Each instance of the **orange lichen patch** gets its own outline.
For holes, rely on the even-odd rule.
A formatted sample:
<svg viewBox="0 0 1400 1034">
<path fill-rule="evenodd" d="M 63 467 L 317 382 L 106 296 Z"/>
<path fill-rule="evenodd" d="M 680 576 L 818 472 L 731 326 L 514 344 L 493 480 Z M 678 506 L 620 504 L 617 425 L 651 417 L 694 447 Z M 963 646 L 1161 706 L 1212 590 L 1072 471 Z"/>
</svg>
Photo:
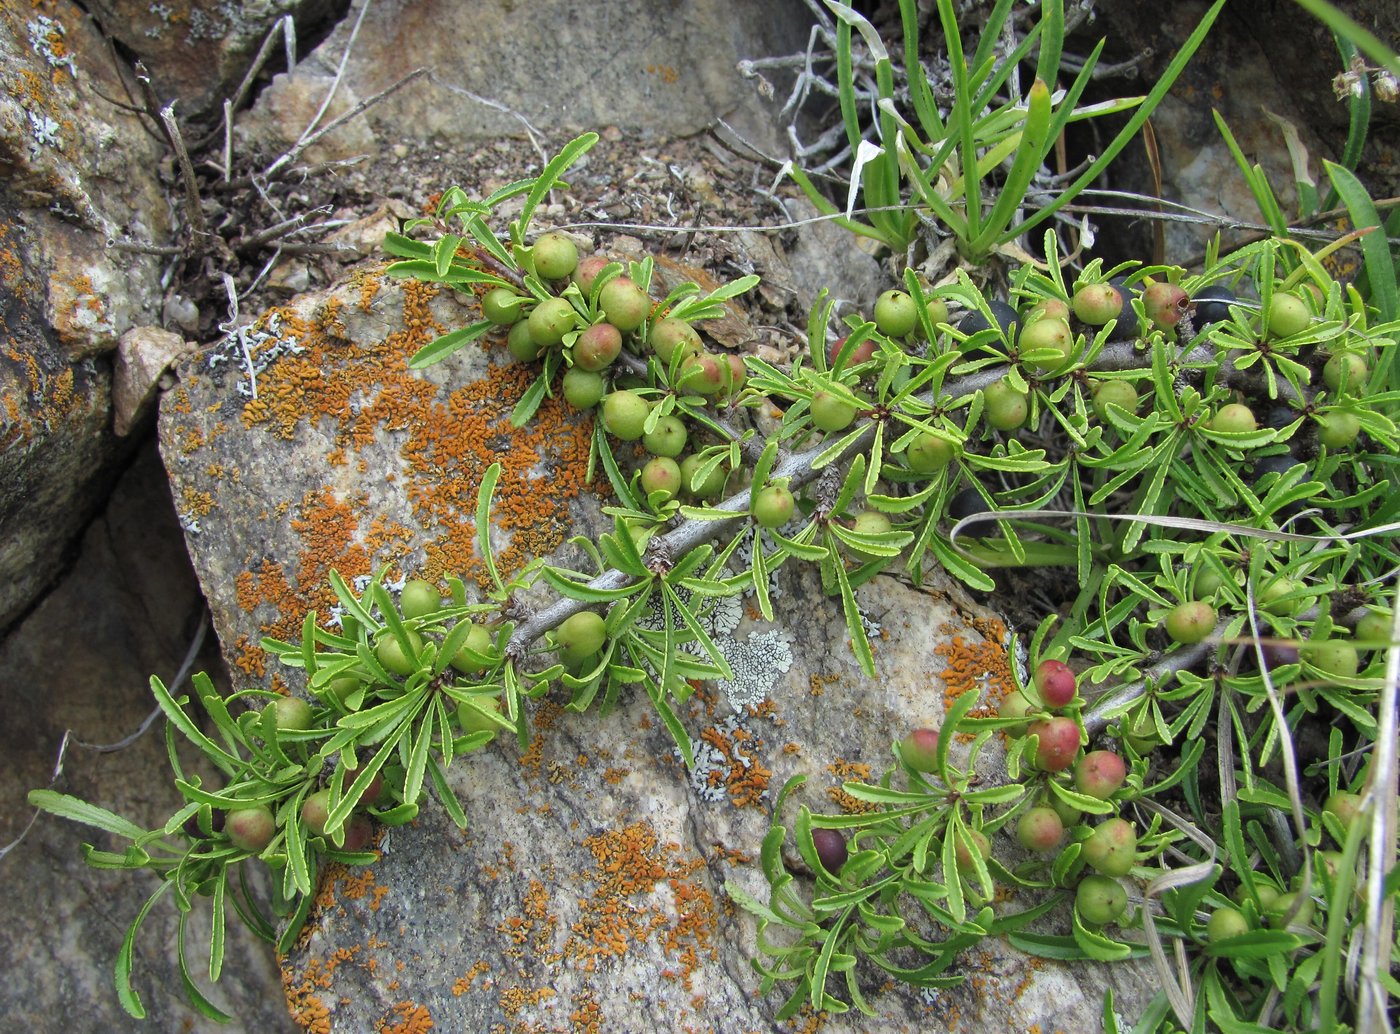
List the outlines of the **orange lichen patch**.
<svg viewBox="0 0 1400 1034">
<path fill-rule="evenodd" d="M 689 989 L 693 973 L 703 961 L 717 957 L 711 942 L 716 923 L 714 899 L 706 888 L 691 877 L 704 866 L 703 860 L 680 858 L 681 847 L 674 843 L 661 844 L 652 825 L 640 820 L 620 830 L 605 830 L 583 841 L 595 860 L 595 869 L 581 877 L 594 885 L 589 897 L 580 901 L 582 917 L 573 925 L 564 952 L 583 972 L 594 972 L 602 964 L 657 936 L 665 951 L 680 963 L 674 977 Z M 646 901 L 663 882 L 672 891 L 670 904 L 657 904 Z"/>
<path fill-rule="evenodd" d="M 32 440 L 35 435 L 75 422 L 89 403 L 86 381 L 81 391 L 75 383 L 74 369 L 71 365 L 46 366 L 35 356 L 10 345 L 5 348 L 4 355 L 21 369 L 24 382 L 23 395 L 16 394 L 12 388 L 7 388 L 0 396 L 4 411 L 4 425 L 0 427 L 0 447 L 7 448 L 18 442 Z"/>
<path fill-rule="evenodd" d="M 757 753 L 764 743 L 744 726 L 731 724 L 724 726 L 710 726 L 701 732 L 700 739 L 714 748 L 715 754 L 711 756 L 711 764 L 705 775 L 705 782 L 710 788 L 723 791 L 736 808 L 759 806 L 764 798 L 773 773 L 757 759 Z"/>
<path fill-rule="evenodd" d="M 811 696 L 822 696 L 826 687 L 834 684 L 840 681 L 841 676 L 836 674 L 826 675 L 814 673 L 809 676 L 808 683 Z"/>
<path fill-rule="evenodd" d="M 11 241 L 12 227 L 8 224 L 0 222 L 0 282 L 12 292 L 19 294 L 28 293 L 22 290 L 24 277 L 23 264 Z"/>
<path fill-rule="evenodd" d="M 469 991 L 478 977 L 490 972 L 490 965 L 483 960 L 478 960 L 453 984 L 452 991 L 453 996 L 459 996 Z"/>
<path fill-rule="evenodd" d="M 284 965 L 281 975 L 284 993 L 291 1017 L 298 1026 L 312 1034 L 331 1034 L 331 1021 L 329 1009 L 316 993 L 317 986 L 313 979 L 304 977 L 300 980 Z"/>
<path fill-rule="evenodd" d="M 212 493 L 195 489 L 192 485 L 185 485 L 180 492 L 181 500 L 180 513 L 183 517 L 196 519 L 206 516 L 213 510 L 215 503 Z"/>
<path fill-rule="evenodd" d="M 570 1012 L 570 1021 L 572 1034 L 600 1034 L 603 1019 L 600 1006 L 589 992 L 583 991 L 576 995 L 574 1008 Z"/>
<path fill-rule="evenodd" d="M 836 778 L 845 781 L 869 782 L 871 778 L 871 770 L 869 764 L 857 762 L 850 762 L 838 757 L 825 767 Z M 861 813 L 877 810 L 877 805 L 857 799 L 840 786 L 826 788 L 826 795 L 846 813 Z"/>
<path fill-rule="evenodd" d="M 426 1007 L 410 1001 L 403 1001 L 394 1006 L 389 1015 L 380 1020 L 374 1029 L 381 1034 L 425 1034 L 435 1026 L 430 1014 Z"/>
<path fill-rule="evenodd" d="M 945 667 L 937 675 L 944 683 L 945 711 L 963 693 L 974 690 L 982 694 L 983 704 L 970 712 L 977 716 L 993 715 L 999 703 L 1014 687 L 1009 658 L 1003 645 L 1006 634 L 1005 626 L 999 621 L 992 619 L 971 622 L 974 629 L 982 638 L 971 642 L 950 625 L 942 629 L 952 637 L 935 648 L 935 652 L 945 660 Z"/>
<path fill-rule="evenodd" d="M 504 989 L 500 992 L 498 1000 L 502 1010 L 508 1016 L 513 1017 L 524 1009 L 555 997 L 557 993 L 554 989 L 547 987 L 530 989 L 515 986 Z"/>
</svg>

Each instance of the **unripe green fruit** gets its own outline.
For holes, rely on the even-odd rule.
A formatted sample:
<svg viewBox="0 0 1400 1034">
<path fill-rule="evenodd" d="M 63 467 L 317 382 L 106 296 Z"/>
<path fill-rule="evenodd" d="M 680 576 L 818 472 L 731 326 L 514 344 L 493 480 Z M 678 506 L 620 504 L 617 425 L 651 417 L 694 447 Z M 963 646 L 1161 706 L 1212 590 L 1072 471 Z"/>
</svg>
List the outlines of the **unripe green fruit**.
<svg viewBox="0 0 1400 1034">
<path fill-rule="evenodd" d="M 1124 297 L 1113 285 L 1106 283 L 1083 285 L 1076 291 L 1072 300 L 1072 308 L 1076 317 L 1084 323 L 1094 326 L 1102 326 L 1119 316 L 1124 307 Z"/>
<path fill-rule="evenodd" d="M 364 684 L 358 677 L 343 675 L 332 679 L 317 691 L 324 700 L 338 702 L 341 706 L 348 707 L 347 700 L 356 692 L 364 688 Z"/>
<path fill-rule="evenodd" d="M 1339 353 L 1332 356 L 1325 364 L 1322 371 L 1324 384 L 1330 390 L 1356 395 L 1363 389 L 1369 370 L 1365 358 L 1355 353 Z"/>
<path fill-rule="evenodd" d="M 400 595 L 400 611 L 405 618 L 416 618 L 425 617 L 434 613 L 441 607 L 442 599 L 437 586 L 423 579 L 414 579 L 405 583 Z"/>
<path fill-rule="evenodd" d="M 1114 879 L 1107 876 L 1091 874 L 1083 878 L 1076 889 L 1075 904 L 1081 920 L 1091 925 L 1100 926 L 1116 921 L 1127 909 L 1127 895 L 1125 889 Z"/>
<path fill-rule="evenodd" d="M 990 841 L 980 830 L 966 830 L 966 838 L 952 834 L 956 837 L 954 846 L 955 864 L 958 872 L 964 875 L 973 875 L 976 871 L 975 857 L 980 857 L 984 862 L 991 856 Z"/>
<path fill-rule="evenodd" d="M 1067 828 L 1080 822 L 1083 817 L 1083 812 L 1068 802 L 1059 797 L 1052 794 L 1048 798 L 1046 803 L 1059 817 L 1063 825 Z"/>
<path fill-rule="evenodd" d="M 1344 832 L 1349 833 L 1352 827 L 1362 814 L 1362 799 L 1360 795 L 1345 791 L 1337 791 L 1328 797 L 1323 807 L 1324 811 L 1334 816 L 1341 826 Z"/>
<path fill-rule="evenodd" d="M 565 335 L 577 325 L 579 317 L 571 304 L 563 298 L 549 298 L 538 303 L 527 318 L 530 336 L 542 349 L 559 345 Z"/>
<path fill-rule="evenodd" d="M 1071 312 L 1069 305 L 1065 300 L 1058 298 L 1043 298 L 1032 306 L 1026 313 L 1025 322 L 1027 326 L 1043 319 L 1055 319 L 1068 322 Z"/>
<path fill-rule="evenodd" d="M 1064 319 L 1042 318 L 1024 327 L 1018 339 L 1018 347 L 1022 354 L 1047 350 L 1055 354 L 1047 358 L 1027 360 L 1027 364 L 1042 372 L 1054 372 L 1065 366 L 1074 349 L 1074 337 L 1068 324 Z"/>
<path fill-rule="evenodd" d="M 651 432 L 644 432 L 642 439 L 644 447 L 654 456 L 674 458 L 680 456 L 684 451 L 688 438 L 688 433 L 684 422 L 673 414 L 659 418 Z"/>
<path fill-rule="evenodd" d="M 607 368 L 616 360 L 622 349 L 622 337 L 620 331 L 611 324 L 603 322 L 591 325 L 580 334 L 571 348 L 575 366 L 585 370 L 597 372 Z"/>
<path fill-rule="evenodd" d="M 717 499 L 723 494 L 726 478 L 726 471 L 723 463 L 716 465 L 701 483 L 692 487 L 694 478 L 702 463 L 702 459 L 698 454 L 685 457 L 680 464 L 683 491 L 698 500 L 707 501 Z"/>
<path fill-rule="evenodd" d="M 1108 800 L 1125 782 L 1127 771 L 1125 762 L 1118 754 L 1107 750 L 1097 750 L 1084 755 L 1074 766 L 1074 780 L 1076 788 L 1082 794 L 1100 800 Z"/>
<path fill-rule="evenodd" d="M 1210 429 L 1221 432 L 1234 433 L 1251 432 L 1257 430 L 1257 420 L 1252 410 L 1247 406 L 1237 403 L 1230 403 L 1221 407 L 1210 421 Z"/>
<path fill-rule="evenodd" d="M 272 841 L 276 833 L 276 824 L 270 809 L 264 805 L 254 805 L 247 807 L 228 810 L 226 818 L 225 832 L 235 847 L 246 852 L 257 853 L 265 849 Z"/>
<path fill-rule="evenodd" d="M 613 391 L 603 400 L 602 409 L 604 426 L 609 433 L 624 441 L 636 441 L 643 436 L 645 423 L 650 411 L 649 403 L 633 391 Z"/>
<path fill-rule="evenodd" d="M 1064 824 L 1061 818 L 1053 808 L 1041 805 L 1027 810 L 1019 819 L 1017 825 L 1017 839 L 1025 849 L 1038 852 L 1050 852 L 1059 847 L 1064 835 Z"/>
<path fill-rule="evenodd" d="M 650 310 L 650 299 L 634 281 L 624 276 L 619 276 L 605 284 L 599 294 L 599 304 L 608 322 L 624 333 L 636 330 L 645 320 Z"/>
<path fill-rule="evenodd" d="M 941 299 L 933 299 L 926 302 L 925 307 L 929 322 L 935 329 L 942 324 L 946 324 L 949 320 L 949 311 L 945 302 Z M 914 327 L 914 333 L 919 339 L 923 337 L 923 325 L 919 324 Z"/>
<path fill-rule="evenodd" d="M 1271 298 L 1266 317 L 1265 323 L 1268 334 L 1272 337 L 1289 337 L 1302 332 L 1309 326 L 1311 315 L 1307 304 L 1298 296 L 1276 291 Z"/>
<path fill-rule="evenodd" d="M 723 393 L 730 385 L 732 378 L 732 370 L 726 357 L 703 352 L 689 354 L 682 362 L 678 378 L 678 385 L 682 390 L 708 396 L 714 396 Z"/>
<path fill-rule="evenodd" d="M 1291 891 L 1280 894 L 1267 909 L 1267 916 L 1270 927 L 1277 929 L 1283 929 L 1290 925 L 1306 926 L 1310 924 L 1315 914 L 1315 904 L 1311 898 L 1305 898 L 1297 913 L 1290 922 L 1285 919 L 1299 897 L 1298 891 Z"/>
<path fill-rule="evenodd" d="M 650 329 L 648 340 L 656 355 L 665 363 L 669 364 L 675 351 L 679 348 L 688 354 L 704 351 L 703 343 L 698 333 L 688 321 L 673 317 L 666 317 L 654 324 Z"/>
<path fill-rule="evenodd" d="M 511 326 L 520 320 L 523 306 L 526 299 L 507 288 L 498 287 L 489 291 L 482 297 L 481 306 L 483 316 L 492 323 L 501 326 Z"/>
<path fill-rule="evenodd" d="M 1030 722 L 1026 734 L 1037 737 L 1036 764 L 1039 769 L 1046 772 L 1059 772 L 1071 766 L 1078 752 L 1080 744 L 1080 734 L 1078 724 L 1069 717 L 1058 716 Z"/>
<path fill-rule="evenodd" d="M 853 422 L 857 411 L 856 406 L 824 391 L 818 391 L 813 396 L 810 409 L 814 425 L 822 431 L 833 432 L 844 430 Z"/>
<path fill-rule="evenodd" d="M 1337 410 L 1320 413 L 1315 418 L 1318 424 L 1318 437 L 1320 442 L 1330 449 L 1342 449 L 1353 443 L 1360 434 L 1361 428 L 1359 419 L 1353 413 Z"/>
<path fill-rule="evenodd" d="M 606 393 L 606 380 L 600 373 L 575 366 L 565 372 L 561 381 L 562 393 L 567 403 L 572 407 L 579 410 L 591 409 L 599 403 Z"/>
<path fill-rule="evenodd" d="M 1194 585 L 1194 590 L 1197 597 L 1203 599 L 1211 597 L 1224 586 L 1225 580 L 1214 568 L 1202 567 L 1197 570 Z"/>
<path fill-rule="evenodd" d="M 1023 720 L 1036 710 L 1028 699 L 1018 690 L 1012 690 L 1003 698 L 998 708 L 998 717 L 1024 719 L 1017 725 L 1009 726 L 1007 731 L 1014 735 L 1026 732 L 1028 722 Z"/>
<path fill-rule="evenodd" d="M 547 233 L 538 239 L 532 250 L 532 255 L 536 273 L 542 280 L 556 280 L 568 277 L 575 272 L 579 264 L 579 258 L 576 245 L 570 238 L 558 233 Z"/>
<path fill-rule="evenodd" d="M 1137 836 L 1132 824 L 1121 818 L 1109 818 L 1096 827 L 1088 839 L 1083 842 L 1081 855 L 1088 864 L 1102 875 L 1118 877 L 1126 875 L 1136 862 Z"/>
<path fill-rule="evenodd" d="M 795 505 L 795 498 L 785 485 L 769 485 L 758 492 L 753 504 L 753 516 L 756 523 L 762 527 L 771 529 L 780 527 L 791 518 Z"/>
<path fill-rule="evenodd" d="M 477 654 L 489 657 L 492 653 L 494 644 L 489 630 L 479 625 L 473 625 L 462 645 L 449 662 L 454 669 L 465 675 L 473 675 L 482 672 L 488 665 L 480 661 L 476 661 L 468 654 L 468 650 Z"/>
<path fill-rule="evenodd" d="M 1102 380 L 1096 385 L 1091 403 L 1095 412 L 1102 421 L 1108 418 L 1108 408 L 1110 404 L 1120 407 L 1130 413 L 1135 413 L 1139 401 L 1137 392 L 1130 382 L 1122 380 Z"/>
<path fill-rule="evenodd" d="M 672 458 L 665 456 L 656 456 L 643 466 L 640 476 L 640 482 L 644 492 L 649 496 L 656 492 L 665 492 L 665 502 L 673 499 L 679 494 L 681 486 L 681 472 L 679 464 Z"/>
<path fill-rule="evenodd" d="M 1266 913 L 1277 899 L 1281 892 L 1280 888 L 1264 879 L 1256 873 L 1253 882 L 1254 893 L 1261 913 Z M 1232 898 L 1237 904 L 1242 905 L 1250 898 L 1249 889 L 1242 883 L 1232 892 Z"/>
<path fill-rule="evenodd" d="M 1165 628 L 1169 637 L 1178 644 L 1188 645 L 1202 642 L 1213 633 L 1216 622 L 1216 612 L 1213 607 L 1203 601 L 1188 601 L 1180 604 L 1167 614 L 1165 620 Z"/>
<path fill-rule="evenodd" d="M 984 418 L 989 426 L 997 430 L 1006 431 L 1021 427 L 1025 422 L 1029 413 L 1029 403 L 1027 394 L 1016 389 L 1007 379 L 1003 378 L 987 386 L 984 390 Z"/>
<path fill-rule="evenodd" d="M 418 657 L 422 649 L 422 641 L 417 632 L 411 629 L 405 629 L 407 636 L 413 648 L 413 652 L 411 656 L 405 652 L 404 647 L 394 635 L 386 630 L 376 642 L 376 655 L 381 665 L 391 674 L 406 676 L 412 674 L 418 668 Z"/>
<path fill-rule="evenodd" d="M 585 297 L 591 297 L 597 275 L 611 262 L 606 256 L 594 255 L 583 259 L 573 273 L 571 278 L 579 287 Z"/>
<path fill-rule="evenodd" d="M 507 340 L 507 348 L 513 357 L 523 362 L 530 362 L 536 360 L 546 349 L 532 337 L 528 320 L 521 320 L 511 327 Z"/>
<path fill-rule="evenodd" d="M 1294 616 L 1306 609 L 1311 602 L 1308 597 L 1297 595 L 1303 588 L 1302 583 L 1288 577 L 1280 575 L 1269 582 L 1259 592 L 1257 598 L 1261 610 L 1271 614 Z"/>
<path fill-rule="evenodd" d="M 499 731 L 501 727 L 499 723 L 491 719 L 490 714 L 501 714 L 501 704 L 500 697 L 496 695 L 473 696 L 471 701 L 459 703 L 457 711 L 458 722 L 464 733 L 468 734 L 484 731 Z"/>
<path fill-rule="evenodd" d="M 313 712 L 309 703 L 301 698 L 290 696 L 281 696 L 266 706 L 273 712 L 278 730 L 303 731 L 310 728 L 313 720 Z"/>
<path fill-rule="evenodd" d="M 745 385 L 748 374 L 747 366 L 742 357 L 734 353 L 726 353 L 720 357 L 727 363 L 729 370 L 729 377 L 727 389 L 727 394 L 732 397 L 737 395 Z"/>
<path fill-rule="evenodd" d="M 939 734 L 937 730 L 926 728 L 917 728 L 909 733 L 900 743 L 900 754 L 908 768 L 918 772 L 929 773 L 935 771 Z"/>
<path fill-rule="evenodd" d="M 566 663 L 574 663 L 598 651 L 606 639 L 605 622 L 602 616 L 592 611 L 581 611 L 564 620 L 556 630 L 556 639 L 561 659 Z"/>
<path fill-rule="evenodd" d="M 329 817 L 330 809 L 330 793 L 328 789 L 323 789 L 309 795 L 304 799 L 300 814 L 302 822 L 313 835 L 324 836 L 326 823 Z"/>
<path fill-rule="evenodd" d="M 917 473 L 930 474 L 943 470 L 948 466 L 957 454 L 957 446 L 943 438 L 930 432 L 924 432 L 911 441 L 905 450 L 905 461 L 909 468 Z"/>
<path fill-rule="evenodd" d="M 1249 923 L 1241 911 L 1231 906 L 1223 906 L 1213 911 L 1206 924 L 1206 939 L 1208 943 L 1214 944 L 1249 932 Z"/>
<path fill-rule="evenodd" d="M 1355 647 L 1346 641 L 1331 639 L 1305 641 L 1300 648 L 1300 656 L 1325 675 L 1347 678 L 1354 678 L 1360 669 L 1359 654 Z"/>
<path fill-rule="evenodd" d="M 1392 637 L 1393 625 L 1393 617 L 1389 611 L 1368 610 L 1366 614 L 1358 621 L 1355 630 L 1356 638 L 1374 643 L 1388 643 Z"/>
<path fill-rule="evenodd" d="M 873 510 L 863 510 L 855 516 L 851 530 L 859 534 L 874 535 L 883 534 L 892 530 L 892 524 L 888 516 L 881 512 Z M 881 558 L 851 544 L 845 547 L 852 557 L 863 563 Z"/>
<path fill-rule="evenodd" d="M 897 338 L 910 334 L 918 323 L 917 306 L 911 296 L 904 292 L 892 289 L 886 291 L 879 296 L 874 308 L 874 321 L 878 330 L 888 337 Z"/>
</svg>

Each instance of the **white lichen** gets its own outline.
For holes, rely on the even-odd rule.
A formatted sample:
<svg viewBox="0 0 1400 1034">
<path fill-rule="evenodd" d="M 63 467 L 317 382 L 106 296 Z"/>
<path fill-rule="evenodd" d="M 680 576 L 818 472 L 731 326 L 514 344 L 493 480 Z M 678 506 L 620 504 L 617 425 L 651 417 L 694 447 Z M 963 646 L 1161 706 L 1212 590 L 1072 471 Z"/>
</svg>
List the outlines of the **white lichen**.
<svg viewBox="0 0 1400 1034">
<path fill-rule="evenodd" d="M 718 680 L 717 685 L 735 711 L 742 713 L 773 695 L 773 689 L 778 678 L 790 670 L 793 660 L 791 650 L 784 634 L 775 628 L 763 631 L 753 631 L 742 641 L 729 636 L 717 639 L 716 643 L 735 676 L 732 680 Z"/>
<path fill-rule="evenodd" d="M 40 15 L 26 23 L 30 47 L 51 66 L 64 69 L 76 79 L 78 75 L 73 56 L 67 52 L 67 46 L 55 49 L 55 40 L 61 43 L 67 32 L 63 24 L 55 19 Z"/>
</svg>

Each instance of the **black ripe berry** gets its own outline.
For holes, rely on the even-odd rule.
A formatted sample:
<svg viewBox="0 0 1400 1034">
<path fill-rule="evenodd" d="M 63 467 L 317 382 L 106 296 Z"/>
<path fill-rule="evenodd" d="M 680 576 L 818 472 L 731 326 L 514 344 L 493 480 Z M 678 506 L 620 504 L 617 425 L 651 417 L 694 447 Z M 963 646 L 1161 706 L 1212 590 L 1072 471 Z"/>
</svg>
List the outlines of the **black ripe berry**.
<svg viewBox="0 0 1400 1034">
<path fill-rule="evenodd" d="M 1212 285 L 1201 289 L 1192 298 L 1195 310 L 1194 322 L 1195 328 L 1199 330 L 1208 325 L 1227 321 L 1230 317 L 1228 305 L 1238 300 L 1233 291 L 1224 285 Z"/>
<path fill-rule="evenodd" d="M 1009 334 L 1020 320 L 1013 306 L 999 300 L 987 300 L 987 306 L 1003 334 Z M 974 309 L 963 315 L 956 326 L 959 331 L 969 336 L 992 327 L 980 310 Z"/>
<path fill-rule="evenodd" d="M 993 509 L 976 488 L 967 488 L 958 492 L 950 499 L 946 511 L 949 520 L 955 522 L 975 514 Z M 996 529 L 995 522 L 987 520 L 973 522 L 962 529 L 962 534 L 978 537 L 994 534 Z"/>
</svg>

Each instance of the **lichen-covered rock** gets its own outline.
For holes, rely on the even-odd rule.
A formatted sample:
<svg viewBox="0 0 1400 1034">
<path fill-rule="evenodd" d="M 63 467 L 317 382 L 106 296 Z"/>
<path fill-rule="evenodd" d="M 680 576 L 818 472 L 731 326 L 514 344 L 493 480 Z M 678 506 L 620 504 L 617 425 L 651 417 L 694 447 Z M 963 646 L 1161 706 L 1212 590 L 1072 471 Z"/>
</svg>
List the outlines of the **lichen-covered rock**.
<svg viewBox="0 0 1400 1034">
<path fill-rule="evenodd" d="M 224 0 L 95 0 L 87 5 L 99 24 L 150 70 L 153 87 L 162 102 L 178 101 L 178 112 L 183 119 L 219 113 L 223 100 L 231 99 L 269 33 L 282 31 L 277 23 L 288 16 L 294 24 L 294 34 L 300 41 L 313 34 L 330 18 L 345 10 L 345 0 L 263 0 L 253 3 Z M 274 39 L 273 56 L 281 55 L 285 44 L 280 36 Z"/>
<path fill-rule="evenodd" d="M 829 811 L 860 805 L 841 791 L 842 780 L 877 778 L 890 759 L 890 743 L 914 725 L 939 725 L 951 696 L 973 690 L 993 701 L 1010 686 L 1004 626 L 939 579 L 920 591 L 884 577 L 860 590 L 878 661 L 876 679 L 863 678 L 849 649 L 840 605 L 821 594 L 815 571 L 784 571 L 775 583 L 777 622 L 760 621 L 751 601 L 733 599 L 714 616 L 714 634 L 734 669 L 735 680 L 701 687 L 681 711 L 696 746 L 696 767 L 688 772 L 643 693 L 625 694 L 611 713 L 570 714 L 554 699 L 533 706 L 531 743 L 499 742 L 454 764 L 449 774 L 472 823 L 463 834 L 431 802 L 416 822 L 381 836 L 381 861 L 362 870 L 328 869 L 302 941 L 282 963 L 289 1004 L 297 1023 L 316 1031 L 552 1029 L 641 1032 L 684 1029 L 774 1030 L 781 997 L 756 995 L 755 927 L 722 890 L 725 879 L 766 897 L 756 861 L 776 790 L 793 774 L 808 776 L 804 802 Z M 600 531 L 599 487 L 584 480 L 590 425 L 549 400 L 528 428 L 511 429 L 508 414 L 535 371 L 508 358 L 499 334 L 420 374 L 407 370 L 407 358 L 436 333 L 477 319 L 476 304 L 423 284 L 389 282 L 372 266 L 330 292 L 299 298 L 181 368 L 181 384 L 162 401 L 161 443 L 192 555 L 238 684 L 298 689 L 298 673 L 270 661 L 257 645 L 263 635 L 295 639 L 307 610 L 331 607 L 325 576 L 333 566 L 350 580 L 390 564 L 390 579 L 460 573 L 473 583 L 483 572 L 471 543 L 476 490 L 487 463 L 503 463 L 492 534 L 504 569 L 558 550 L 567 535 Z M 1102 1008 L 1102 981 L 1113 980 L 1125 1016 L 1144 1004 L 1133 969 L 1081 972 L 1031 960 L 1002 942 L 988 942 L 965 960 L 976 980 L 933 997 L 881 986 L 874 973 L 862 974 L 879 1018 L 827 1018 L 825 1030 L 883 1032 L 970 1016 L 987 1029 L 1022 1029 L 1033 1023 L 1086 1030 Z"/>
<path fill-rule="evenodd" d="M 767 142 L 773 134 L 753 87 L 733 73 L 740 58 L 798 51 L 806 43 L 811 16 L 795 1 L 734 3 L 721 0 L 689 0 L 663 5 L 635 0 L 582 6 L 562 0 L 519 3 L 501 0 L 464 4 L 449 0 L 381 0 L 366 13 L 341 80 L 341 106 L 369 98 L 420 67 L 432 69 L 432 76 L 406 86 L 318 144 L 320 160 L 395 146 L 419 147 L 437 137 L 454 143 L 524 136 L 523 121 L 543 131 L 589 129 L 613 124 L 641 134 L 680 135 L 698 132 L 724 116 Z M 289 144 L 299 138 L 335 76 L 356 20 L 348 16 L 290 76 L 279 76 L 241 124 L 240 132 Z"/>
<path fill-rule="evenodd" d="M 41 3 L 0 5 L 0 169 L 0 313 L 5 331 L 0 346 L 0 524 L 6 532 L 0 544 L 0 629 L 9 624 L 58 573 L 66 549 L 102 499 L 125 447 L 110 432 L 111 353 L 120 334 L 136 322 L 152 322 L 160 310 L 159 269 L 156 258 L 108 250 L 109 239 L 163 240 L 168 231 L 166 201 L 154 174 L 160 151 L 135 118 L 100 98 L 123 95 L 104 42 L 75 4 L 45 0 Z"/>
</svg>

